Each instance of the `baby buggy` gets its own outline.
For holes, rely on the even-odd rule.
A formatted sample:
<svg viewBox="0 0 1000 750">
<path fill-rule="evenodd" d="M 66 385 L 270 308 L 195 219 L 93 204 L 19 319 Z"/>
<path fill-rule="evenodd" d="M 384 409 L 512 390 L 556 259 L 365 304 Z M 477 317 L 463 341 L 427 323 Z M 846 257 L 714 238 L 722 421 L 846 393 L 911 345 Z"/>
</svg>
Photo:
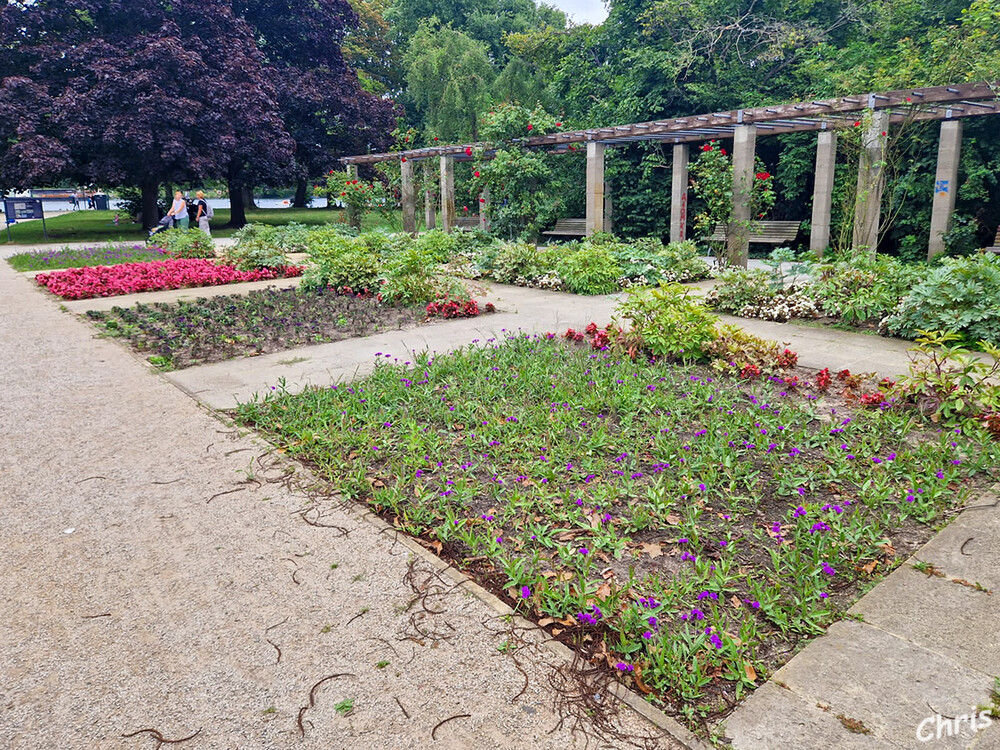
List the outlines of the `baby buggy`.
<svg viewBox="0 0 1000 750">
<path fill-rule="evenodd" d="M 146 242 L 150 243 L 156 235 L 168 229 L 173 228 L 175 224 L 174 216 L 166 215 L 159 221 L 157 225 L 150 229 Z"/>
</svg>

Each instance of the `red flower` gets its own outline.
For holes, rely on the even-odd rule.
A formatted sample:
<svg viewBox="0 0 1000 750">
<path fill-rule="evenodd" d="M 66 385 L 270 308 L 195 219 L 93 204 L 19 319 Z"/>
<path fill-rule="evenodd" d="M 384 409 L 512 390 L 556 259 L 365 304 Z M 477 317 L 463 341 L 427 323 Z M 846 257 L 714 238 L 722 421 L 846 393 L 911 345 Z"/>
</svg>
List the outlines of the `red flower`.
<svg viewBox="0 0 1000 750">
<path fill-rule="evenodd" d="M 557 127 L 562 127 L 563 123 L 561 122 L 556 122 L 555 125 Z"/>
<path fill-rule="evenodd" d="M 479 202 L 482 203 L 486 203 L 485 198 L 481 198 L 483 197 L 479 198 Z"/>
<path fill-rule="evenodd" d="M 433 140 L 434 141 L 438 141 L 439 139 L 438 137 L 434 137 Z"/>
<path fill-rule="evenodd" d="M 468 212 L 468 210 L 469 210 L 467 206 L 463 206 L 462 209 L 464 212 Z"/>
<path fill-rule="evenodd" d="M 401 162 L 405 162 L 407 161 L 406 157 L 402 157 L 401 160 Z"/>
<path fill-rule="evenodd" d="M 474 176 L 477 178 L 481 176 L 481 174 L 479 170 L 477 170 L 474 172 Z"/>
<path fill-rule="evenodd" d="M 528 124 L 527 126 L 527 130 L 530 131 L 533 129 L 533 125 L 532 124 Z"/>
<path fill-rule="evenodd" d="M 709 143 L 706 143 L 708 144 L 704 144 L 701 148 L 701 151 L 705 152 L 709 152 L 713 150 L 713 146 Z"/>
<path fill-rule="evenodd" d="M 766 171 L 764 172 L 760 172 L 756 174 L 756 178 L 759 180 L 765 180 L 769 179 L 771 175 L 767 172 Z"/>
<path fill-rule="evenodd" d="M 855 121 L 854 123 L 854 127 L 859 127 L 861 124 L 861 122 L 859 121 Z"/>
<path fill-rule="evenodd" d="M 887 132 L 886 131 L 882 131 L 881 134 L 881 136 L 885 137 L 887 134 Z"/>
<path fill-rule="evenodd" d="M 471 156 L 472 154 L 472 148 L 467 146 L 465 149 L 465 153 L 467 156 Z"/>
<path fill-rule="evenodd" d="M 720 153 L 723 155 L 727 155 L 727 151 L 723 148 L 724 149 L 720 149 Z"/>
</svg>

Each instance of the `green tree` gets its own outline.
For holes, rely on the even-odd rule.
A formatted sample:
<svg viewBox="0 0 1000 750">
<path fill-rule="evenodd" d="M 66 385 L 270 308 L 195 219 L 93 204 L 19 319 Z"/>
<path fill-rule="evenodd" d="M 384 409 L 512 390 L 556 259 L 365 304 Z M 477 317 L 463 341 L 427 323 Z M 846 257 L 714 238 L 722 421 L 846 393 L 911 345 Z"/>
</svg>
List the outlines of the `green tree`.
<svg viewBox="0 0 1000 750">
<path fill-rule="evenodd" d="M 420 121 L 429 137 L 436 137 L 449 142 L 478 138 L 478 116 L 488 107 L 490 100 L 490 87 L 496 75 L 485 45 L 450 27 L 437 27 L 434 19 L 421 25 L 412 39 L 404 59 L 406 71 L 407 97 Z"/>
</svg>

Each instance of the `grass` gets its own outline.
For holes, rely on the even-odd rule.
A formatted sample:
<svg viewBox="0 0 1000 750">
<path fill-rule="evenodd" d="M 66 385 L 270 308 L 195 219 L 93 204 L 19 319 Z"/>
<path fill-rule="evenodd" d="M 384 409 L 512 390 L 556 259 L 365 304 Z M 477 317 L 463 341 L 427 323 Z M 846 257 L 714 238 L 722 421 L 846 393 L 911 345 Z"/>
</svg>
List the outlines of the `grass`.
<svg viewBox="0 0 1000 750">
<path fill-rule="evenodd" d="M 147 246 L 143 243 L 117 244 L 110 244 L 81 248 L 73 248 L 67 247 L 60 250 L 43 250 L 24 252 L 8 257 L 7 261 L 16 271 L 23 272 L 85 267 L 102 265 L 106 266 L 145 261 L 163 260 L 169 256 L 165 249 L 154 246 Z"/>
<path fill-rule="evenodd" d="M 41 221 L 23 221 L 10 227 L 13 244 L 25 245 L 64 242 L 121 242 L 144 241 L 148 234 L 140 225 L 131 223 L 117 211 L 76 211 L 53 216 L 45 220 L 49 239 L 44 238 Z M 275 225 L 283 225 L 293 221 L 301 224 L 316 225 L 341 221 L 344 215 L 342 210 L 314 209 L 254 209 L 246 212 L 248 222 L 256 222 Z M 364 230 L 381 228 L 401 230 L 401 218 L 394 215 L 388 218 L 377 214 L 369 214 L 364 219 Z M 212 236 L 218 238 L 230 237 L 236 230 L 224 226 L 230 221 L 229 209 L 218 209 L 212 222 Z M 0 244 L 8 244 L 6 234 L 2 232 Z M 117 212 L 121 222 L 116 226 L 113 221 Z"/>
<path fill-rule="evenodd" d="M 702 370 L 638 361 L 541 337 L 513 336 L 449 355 L 401 361 L 386 353 L 372 376 L 355 384 L 313 389 L 295 396 L 279 391 L 239 407 L 237 420 L 262 432 L 290 455 L 305 460 L 345 496 L 365 503 L 407 533 L 441 544 L 443 553 L 527 616 L 694 726 L 721 716 L 794 653 L 803 640 L 823 632 L 875 579 L 899 564 L 1000 460 L 999 447 L 982 433 L 944 430 L 898 408 L 848 411 L 842 401 L 773 382 L 728 381 Z"/>
</svg>

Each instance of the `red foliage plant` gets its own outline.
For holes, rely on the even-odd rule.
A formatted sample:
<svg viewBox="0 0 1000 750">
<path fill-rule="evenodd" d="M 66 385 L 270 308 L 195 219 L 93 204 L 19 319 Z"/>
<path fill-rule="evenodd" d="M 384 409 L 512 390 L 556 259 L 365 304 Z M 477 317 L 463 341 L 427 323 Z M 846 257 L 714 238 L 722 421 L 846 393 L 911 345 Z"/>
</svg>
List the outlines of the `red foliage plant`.
<svg viewBox="0 0 1000 750">
<path fill-rule="evenodd" d="M 249 271 L 241 271 L 230 265 L 221 265 L 209 259 L 172 259 L 168 260 L 95 267 L 74 268 L 36 275 L 35 281 L 63 299 L 74 300 L 113 296 L 143 292 L 168 290 L 189 287 L 210 286 L 300 276 L 303 267 L 291 266 L 275 269 L 260 269 Z"/>
</svg>

